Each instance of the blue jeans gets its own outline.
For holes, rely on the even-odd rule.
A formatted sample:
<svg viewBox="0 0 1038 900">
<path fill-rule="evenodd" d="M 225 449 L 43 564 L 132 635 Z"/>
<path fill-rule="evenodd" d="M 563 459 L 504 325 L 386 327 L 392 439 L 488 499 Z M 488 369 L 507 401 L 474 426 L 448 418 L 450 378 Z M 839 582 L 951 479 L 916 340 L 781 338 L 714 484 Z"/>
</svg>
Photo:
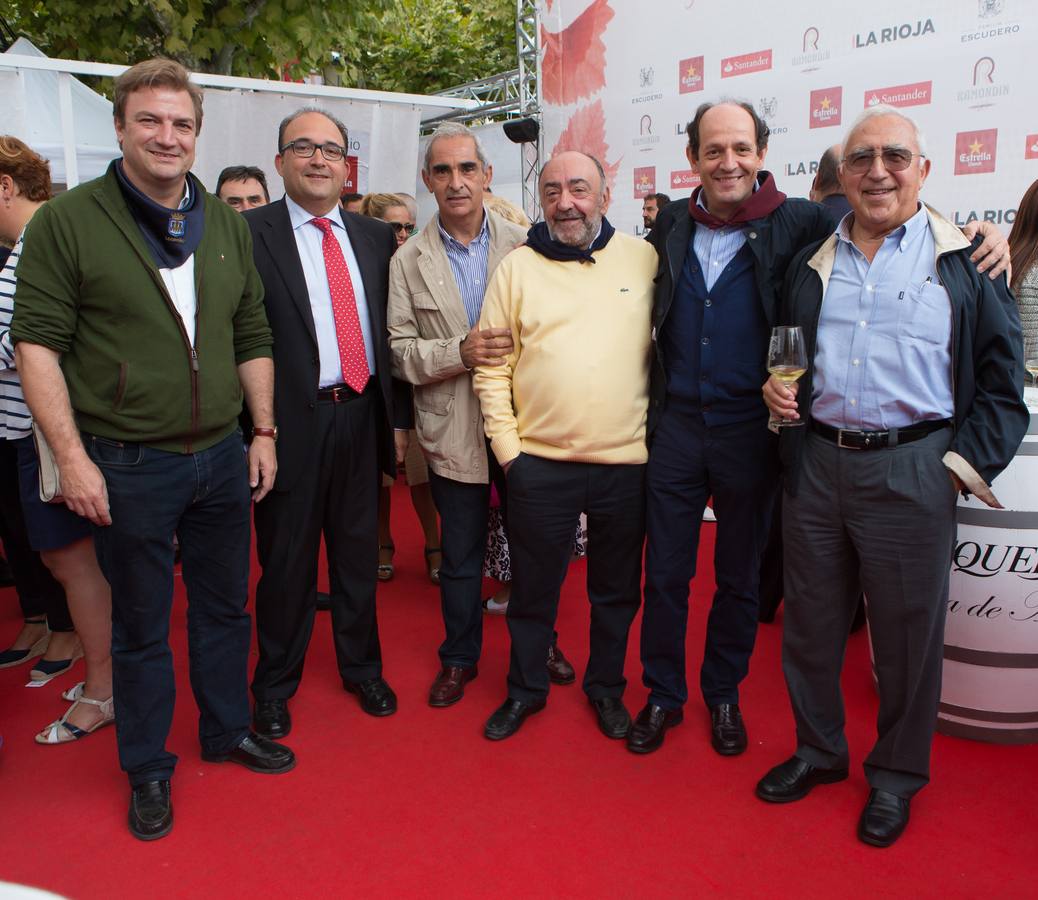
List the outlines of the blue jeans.
<svg viewBox="0 0 1038 900">
<path fill-rule="evenodd" d="M 187 618 L 191 684 L 199 710 L 199 739 L 204 750 L 220 754 L 234 748 L 249 731 L 249 715 L 247 671 L 251 624 L 246 608 L 250 553 L 250 490 L 241 434 L 237 430 L 213 447 L 191 454 L 174 453 L 84 434 L 85 450 L 105 476 L 113 525 L 93 529 L 99 564 L 112 589 L 112 649 L 117 738 L 120 763 L 132 786 L 171 777 L 178 757 L 164 748 L 172 719 L 175 696 L 173 661 L 168 639 L 173 592 L 173 536 L 175 532 L 181 545 L 183 578 L 188 594 Z"/>
</svg>

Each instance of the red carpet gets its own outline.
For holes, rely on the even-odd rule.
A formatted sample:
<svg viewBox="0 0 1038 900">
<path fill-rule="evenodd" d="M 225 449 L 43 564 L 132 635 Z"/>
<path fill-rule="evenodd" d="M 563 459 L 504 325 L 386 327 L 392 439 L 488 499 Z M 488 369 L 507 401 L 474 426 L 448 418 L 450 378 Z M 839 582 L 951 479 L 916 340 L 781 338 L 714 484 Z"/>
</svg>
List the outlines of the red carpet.
<svg viewBox="0 0 1038 900">
<path fill-rule="evenodd" d="M 58 693 L 72 684 L 81 668 L 41 689 L 24 690 L 28 667 L 0 670 L 0 880 L 32 884 L 72 897 L 211 897 L 255 894 L 288 896 L 421 897 L 1036 897 L 1034 810 L 1038 809 L 1038 746 L 1002 747 L 937 736 L 932 783 L 913 803 L 911 826 L 896 847 L 881 851 L 859 844 L 853 831 L 867 791 L 859 764 L 871 741 L 876 713 L 863 633 L 849 647 L 845 681 L 853 777 L 789 806 L 767 806 L 752 795 L 756 779 L 793 749 L 793 729 L 779 663 L 780 625 L 764 626 L 741 701 L 750 733 L 750 751 L 738 758 L 720 758 L 708 747 L 708 718 L 695 698 L 659 753 L 639 758 L 600 735 L 579 685 L 553 689 L 548 706 L 509 741 L 494 745 L 480 735 L 484 719 L 504 698 L 508 635 L 503 617 L 487 617 L 481 674 L 454 708 L 433 710 L 424 703 L 442 634 L 437 591 L 425 579 L 418 528 L 403 489 L 394 491 L 397 575 L 379 590 L 379 610 L 386 676 L 401 698 L 399 714 L 380 721 L 362 714 L 355 698 L 342 692 L 334 665 L 327 614 L 318 619 L 301 690 L 292 707 L 298 768 L 283 777 L 267 777 L 200 761 L 187 669 L 182 591 L 172 625 L 180 694 L 170 748 L 181 756 L 173 786 L 176 824 L 169 838 L 145 845 L 126 831 L 127 786 L 116 760 L 114 728 L 67 747 L 37 747 L 31 736 L 65 709 Z M 574 564 L 565 586 L 558 627 L 561 645 L 580 670 L 588 652 L 583 562 Z M 707 525 L 689 629 L 689 670 L 695 685 L 709 594 L 713 527 Z M 0 646 L 7 646 L 20 625 L 14 592 L 0 591 Z M 627 703 L 633 715 L 642 705 L 636 622 L 629 652 Z"/>
</svg>

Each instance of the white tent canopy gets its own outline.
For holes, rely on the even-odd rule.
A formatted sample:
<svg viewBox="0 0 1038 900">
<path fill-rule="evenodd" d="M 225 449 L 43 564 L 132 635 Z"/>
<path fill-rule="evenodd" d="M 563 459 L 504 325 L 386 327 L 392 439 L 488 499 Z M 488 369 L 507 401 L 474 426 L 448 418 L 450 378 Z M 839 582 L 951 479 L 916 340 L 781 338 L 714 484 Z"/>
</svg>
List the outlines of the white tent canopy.
<svg viewBox="0 0 1038 900">
<path fill-rule="evenodd" d="M 273 168 L 278 121 L 290 112 L 303 106 L 318 105 L 344 121 L 350 132 L 350 155 L 357 157 L 356 189 L 395 191 L 410 183 L 418 154 L 420 120 L 479 105 L 474 100 L 360 90 L 193 73 L 192 79 L 205 89 L 205 117 L 193 170 L 211 190 L 221 169 L 228 165 L 259 165 L 267 174 L 272 197 L 279 196 L 283 187 Z M 50 161 L 53 182 L 72 186 L 102 173 L 110 160 L 119 154 L 112 125 L 112 103 L 72 77 L 72 73 L 115 77 L 125 70 L 124 66 L 50 59 L 22 37 L 0 59 L 0 105 L 8 112 L 3 130 L 22 139 Z"/>
<path fill-rule="evenodd" d="M 67 184 L 59 82 L 60 72 L 25 68 L 0 68 L 0 101 L 5 111 L 5 124 L 3 130 L 25 141 L 50 162 L 52 179 L 56 183 Z M 80 180 L 87 180 L 103 173 L 111 159 L 119 155 L 112 124 L 112 103 L 76 79 L 69 79 L 75 154 Z M 6 54 L 46 59 L 46 55 L 24 38 L 18 38 Z"/>
</svg>

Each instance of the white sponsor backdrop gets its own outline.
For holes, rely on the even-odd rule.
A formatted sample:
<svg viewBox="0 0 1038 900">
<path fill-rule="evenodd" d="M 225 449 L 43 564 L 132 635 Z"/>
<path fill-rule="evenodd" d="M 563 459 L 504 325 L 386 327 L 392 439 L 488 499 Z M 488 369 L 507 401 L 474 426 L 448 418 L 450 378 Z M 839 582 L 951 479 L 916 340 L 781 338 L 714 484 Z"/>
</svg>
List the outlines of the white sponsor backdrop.
<svg viewBox="0 0 1038 900">
<path fill-rule="evenodd" d="M 633 233 L 641 231 L 640 195 L 660 190 L 674 198 L 690 194 L 693 185 L 684 156 L 684 128 L 699 103 L 729 97 L 750 100 L 773 129 L 765 167 L 774 173 L 779 189 L 791 196 L 807 196 L 817 159 L 827 147 L 841 140 L 849 124 L 873 97 L 900 106 L 922 125 L 933 167 L 922 197 L 961 224 L 973 217 L 989 218 L 1008 232 L 1019 198 L 1038 174 L 1038 82 L 1029 66 L 1038 44 L 1038 2 L 1028 0 L 874 0 L 860 4 L 791 0 L 734 4 L 713 0 L 541 0 L 545 149 L 549 157 L 556 146 L 585 149 L 600 155 L 614 174 L 612 220 L 617 227 Z"/>
</svg>

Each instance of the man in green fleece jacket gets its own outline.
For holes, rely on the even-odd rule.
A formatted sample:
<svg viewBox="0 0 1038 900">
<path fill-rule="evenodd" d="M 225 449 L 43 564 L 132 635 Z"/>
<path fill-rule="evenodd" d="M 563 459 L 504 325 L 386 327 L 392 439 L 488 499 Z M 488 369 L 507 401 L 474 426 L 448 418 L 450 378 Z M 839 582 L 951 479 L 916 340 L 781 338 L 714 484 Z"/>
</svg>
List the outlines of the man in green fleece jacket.
<svg viewBox="0 0 1038 900">
<path fill-rule="evenodd" d="M 165 748 L 174 708 L 174 676 L 168 634 L 173 590 L 173 534 L 179 537 L 189 601 L 188 623 L 191 681 L 200 712 L 199 731 L 203 760 L 233 761 L 259 772 L 280 773 L 295 765 L 291 750 L 250 733 L 247 676 L 251 623 L 246 608 L 250 551 L 250 492 L 257 502 L 270 490 L 276 473 L 272 345 L 247 227 L 239 214 L 208 193 L 190 171 L 202 118 L 202 95 L 181 65 L 165 60 L 151 60 L 132 67 L 117 79 L 114 104 L 115 129 L 123 154 L 101 178 L 76 188 L 41 208 L 27 233 L 19 267 L 12 332 L 27 402 L 55 453 L 65 504 L 94 523 L 99 561 L 112 589 L 114 692 L 120 762 L 131 783 L 129 828 L 142 841 L 163 837 L 172 827 L 170 781 L 177 757 Z M 244 397 L 255 425 L 247 460 L 237 423 Z"/>
</svg>

